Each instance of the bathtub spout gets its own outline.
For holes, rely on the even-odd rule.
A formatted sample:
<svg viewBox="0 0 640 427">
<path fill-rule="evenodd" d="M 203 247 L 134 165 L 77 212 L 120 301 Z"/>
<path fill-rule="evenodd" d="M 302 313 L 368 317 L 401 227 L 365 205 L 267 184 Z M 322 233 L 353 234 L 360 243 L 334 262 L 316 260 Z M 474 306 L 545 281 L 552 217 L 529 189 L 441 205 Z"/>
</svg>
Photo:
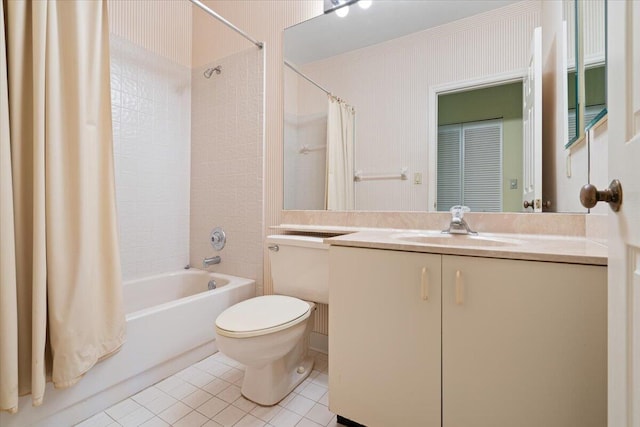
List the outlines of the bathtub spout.
<svg viewBox="0 0 640 427">
<path fill-rule="evenodd" d="M 205 258 L 204 258 L 203 262 L 203 266 L 204 268 L 208 267 L 212 265 L 219 264 L 221 261 L 221 257 L 219 256 L 213 256 L 215 257 Z"/>
</svg>

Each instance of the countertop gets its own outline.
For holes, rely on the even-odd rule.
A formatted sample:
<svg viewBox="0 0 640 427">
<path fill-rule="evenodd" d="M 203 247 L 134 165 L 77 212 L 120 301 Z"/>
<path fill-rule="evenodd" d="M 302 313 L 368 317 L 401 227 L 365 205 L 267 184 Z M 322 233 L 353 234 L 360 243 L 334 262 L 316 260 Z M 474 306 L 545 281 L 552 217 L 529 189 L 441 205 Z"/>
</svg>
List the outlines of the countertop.
<svg viewBox="0 0 640 427">
<path fill-rule="evenodd" d="M 425 232 L 437 233 L 433 230 L 366 229 L 325 239 L 330 245 L 391 250 L 496 258 L 552 262 L 595 265 L 607 265 L 608 251 L 606 245 L 585 238 L 548 235 L 480 233 L 480 237 L 500 239 L 508 243 L 503 246 L 480 245 L 468 246 L 457 244 L 456 239 L 464 236 L 451 236 L 451 244 L 442 244 L 424 243 L 397 239 L 393 235 Z M 338 232 L 338 227 L 332 228 L 332 232 Z M 319 227 L 315 227 L 315 231 L 320 232 Z"/>
<path fill-rule="evenodd" d="M 276 226 L 269 226 L 270 229 L 274 230 L 297 233 L 327 234 L 339 235 L 353 233 L 363 231 L 374 231 L 379 230 L 382 228 L 368 227 L 342 226 L 340 225 L 318 225 L 296 224 L 281 224 Z"/>
</svg>

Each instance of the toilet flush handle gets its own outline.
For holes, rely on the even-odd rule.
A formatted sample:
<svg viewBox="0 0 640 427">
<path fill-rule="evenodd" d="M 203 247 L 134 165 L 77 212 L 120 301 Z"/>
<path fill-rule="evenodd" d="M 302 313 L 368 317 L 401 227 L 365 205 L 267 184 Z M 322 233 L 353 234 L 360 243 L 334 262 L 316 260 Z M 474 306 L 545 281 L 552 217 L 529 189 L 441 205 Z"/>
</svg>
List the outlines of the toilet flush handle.
<svg viewBox="0 0 640 427">
<path fill-rule="evenodd" d="M 276 244 L 272 244 L 268 246 L 268 249 L 272 251 L 277 252 L 279 251 L 279 246 Z"/>
</svg>

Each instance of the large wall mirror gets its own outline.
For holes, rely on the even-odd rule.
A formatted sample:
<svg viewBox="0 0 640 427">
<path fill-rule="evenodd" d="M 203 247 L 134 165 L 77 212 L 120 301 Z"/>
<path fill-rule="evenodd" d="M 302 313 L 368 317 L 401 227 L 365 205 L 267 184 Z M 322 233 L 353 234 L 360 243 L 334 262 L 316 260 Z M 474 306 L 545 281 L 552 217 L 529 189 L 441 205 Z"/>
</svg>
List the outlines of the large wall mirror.
<svg viewBox="0 0 640 427">
<path fill-rule="evenodd" d="M 541 25 L 541 1 L 408 1 L 360 0 L 342 8 L 286 29 L 284 33 L 284 209 L 318 210 L 405 211 L 445 211 L 455 204 L 470 205 L 473 211 L 512 212 L 540 211 L 543 207 L 525 208 L 528 202 L 541 198 L 532 194 L 536 179 L 541 179 L 541 156 L 534 153 L 533 143 L 540 117 L 535 111 L 535 94 L 541 91 L 534 75 L 535 29 Z M 555 196 L 577 198 L 577 193 Z"/>
</svg>

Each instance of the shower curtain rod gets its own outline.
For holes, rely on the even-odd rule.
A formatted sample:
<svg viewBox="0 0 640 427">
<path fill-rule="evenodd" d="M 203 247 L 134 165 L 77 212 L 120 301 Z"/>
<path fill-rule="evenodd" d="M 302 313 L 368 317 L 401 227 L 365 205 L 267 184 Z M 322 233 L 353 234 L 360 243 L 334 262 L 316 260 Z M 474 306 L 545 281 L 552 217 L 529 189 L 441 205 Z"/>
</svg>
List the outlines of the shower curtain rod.
<svg viewBox="0 0 640 427">
<path fill-rule="evenodd" d="M 208 14 L 215 18 L 230 28 L 235 31 L 258 47 L 260 49 L 262 49 L 264 45 L 262 42 L 256 40 L 243 31 L 241 30 L 223 17 L 214 11 L 198 0 L 188 0 Z"/>
<path fill-rule="evenodd" d="M 333 96 L 331 92 L 327 90 L 319 84 L 307 76 L 286 60 L 284 60 L 284 64 L 289 68 L 298 74 L 309 82 L 317 87 L 323 91 L 328 95 Z"/>
</svg>

